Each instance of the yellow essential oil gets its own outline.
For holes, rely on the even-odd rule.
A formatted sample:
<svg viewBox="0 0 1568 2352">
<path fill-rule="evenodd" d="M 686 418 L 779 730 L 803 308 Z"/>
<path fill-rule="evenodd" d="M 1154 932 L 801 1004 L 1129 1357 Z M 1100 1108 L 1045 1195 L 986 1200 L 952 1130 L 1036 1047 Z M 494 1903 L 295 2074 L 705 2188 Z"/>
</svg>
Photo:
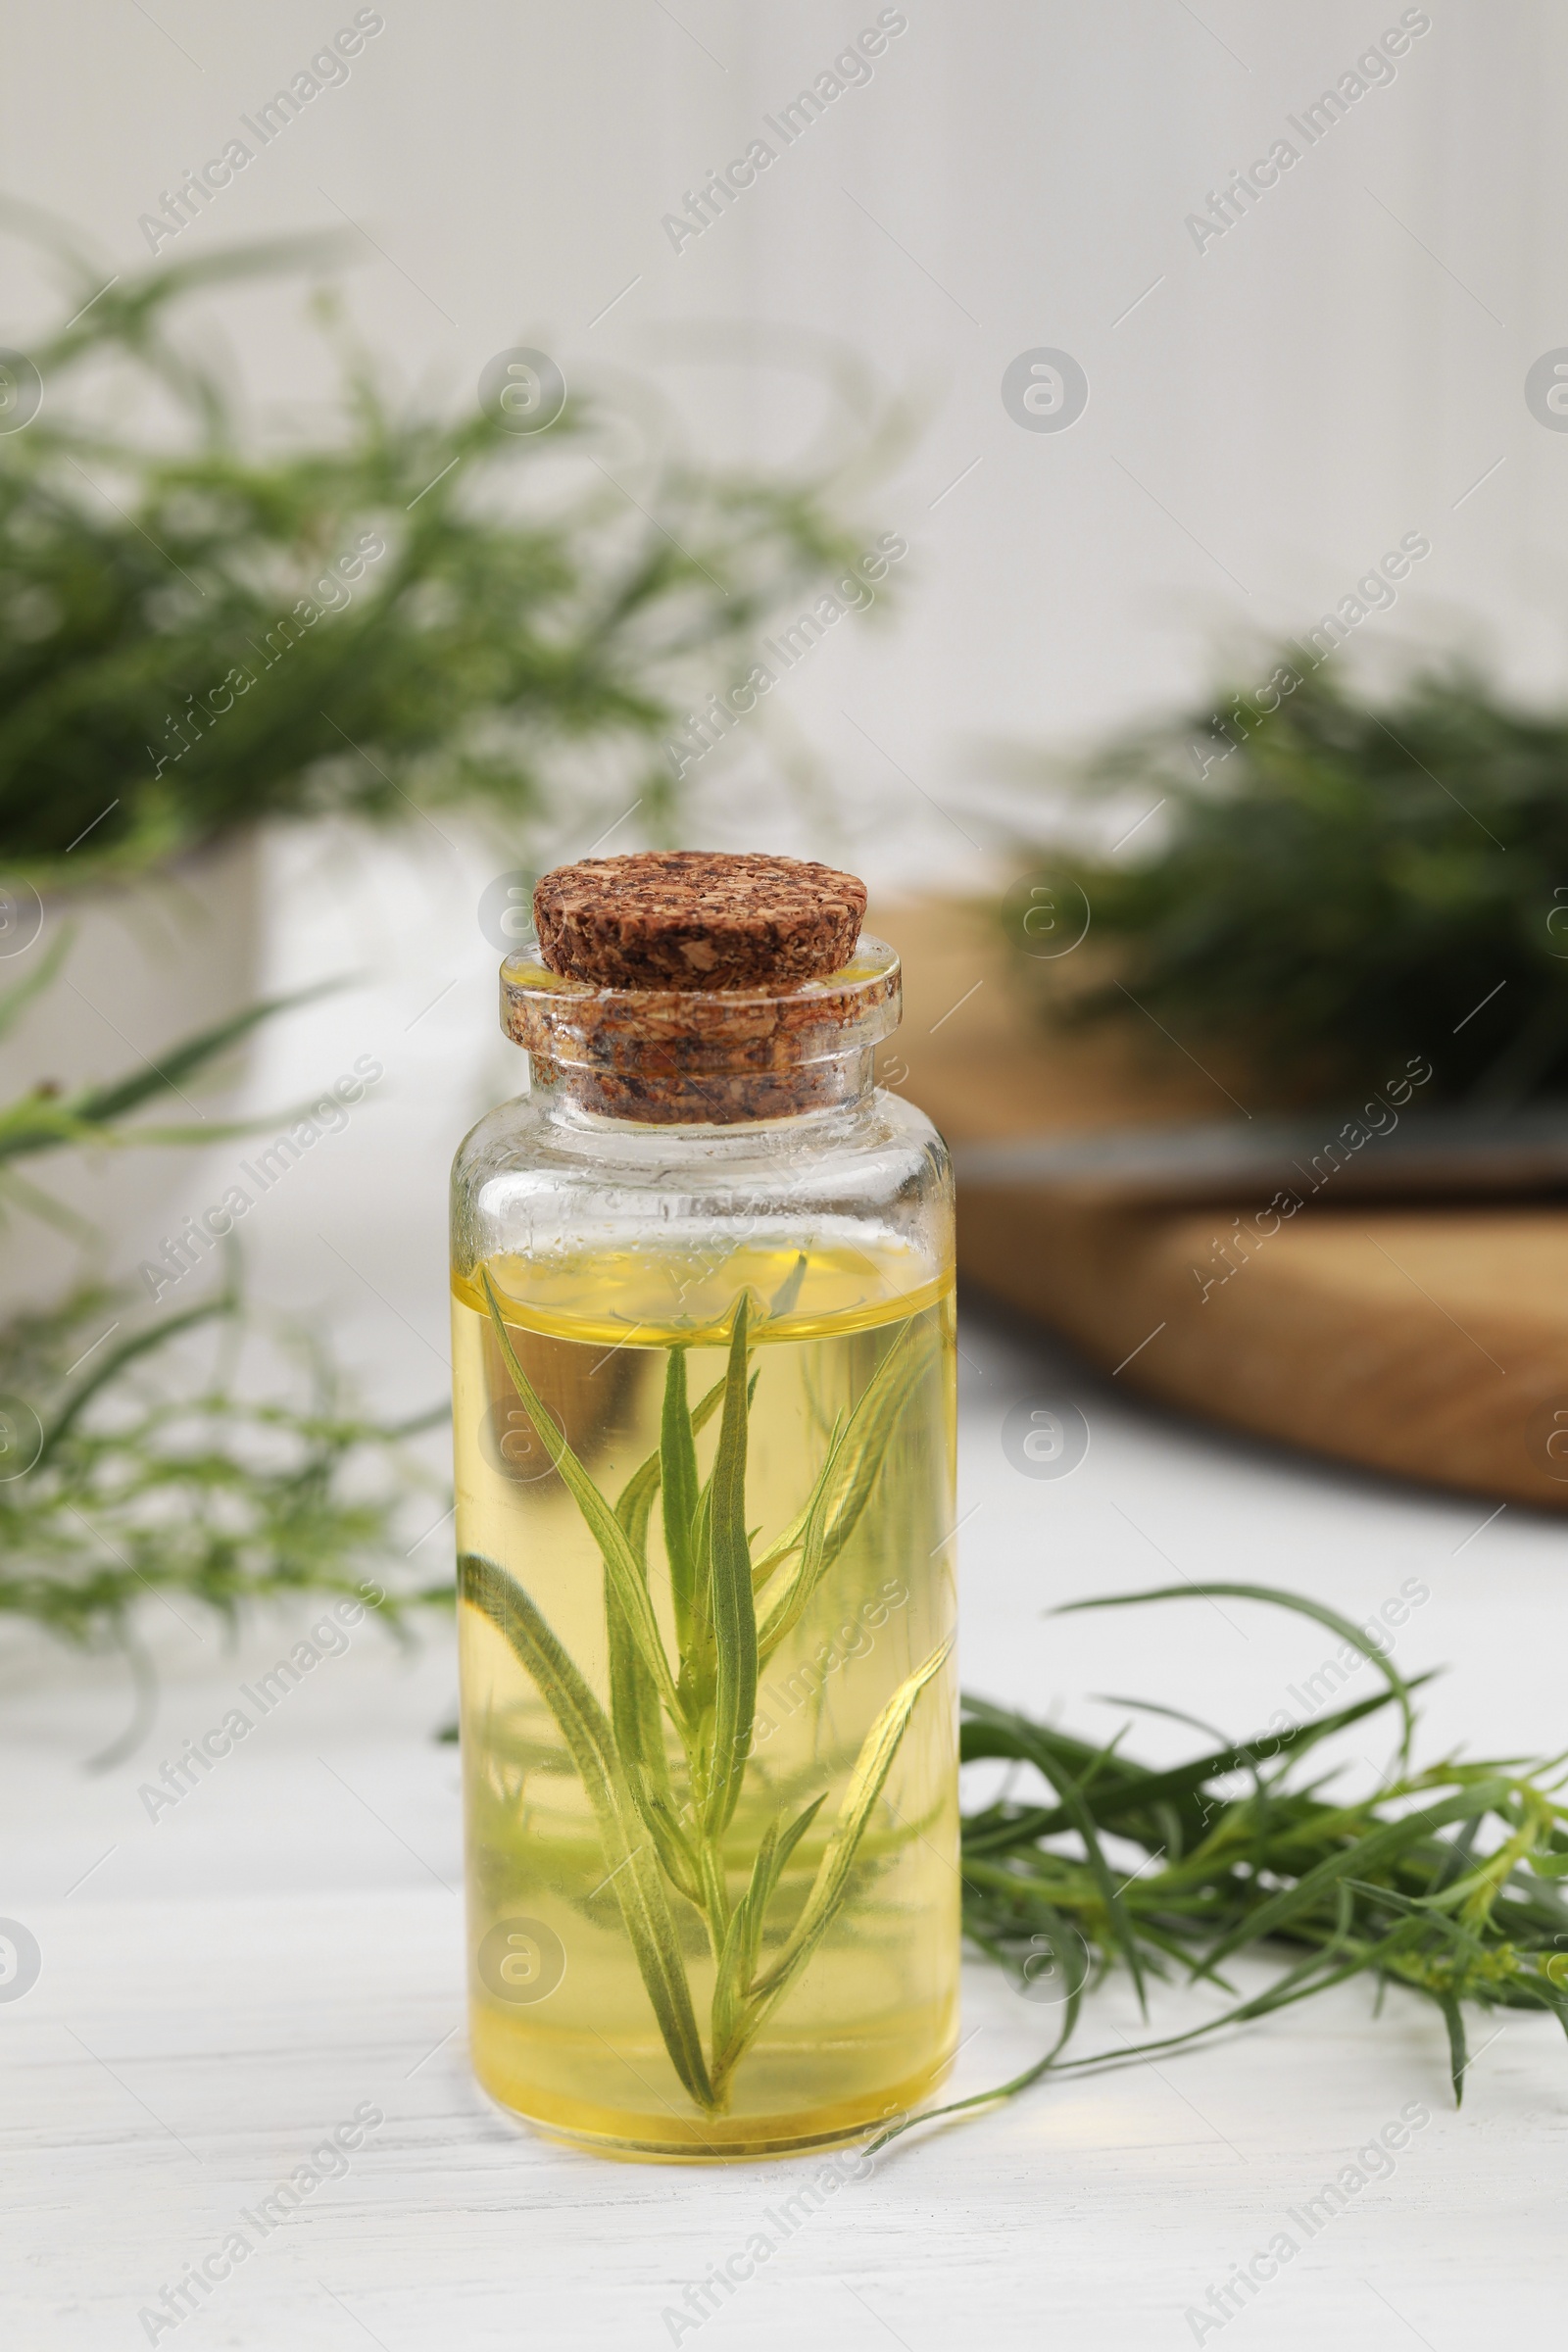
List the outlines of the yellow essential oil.
<svg viewBox="0 0 1568 2352">
<path fill-rule="evenodd" d="M 613 2153 L 705 2160 L 805 2150 L 858 2134 L 922 2099 L 946 2071 L 956 2039 L 959 1895 L 953 1574 L 953 1296 L 942 1258 L 874 1229 L 847 1243 L 726 1241 L 496 1253 L 454 1276 L 454 1325 L 461 1639 L 473 2065 L 492 2096 L 539 2125 Z M 592 1514 L 613 1511 L 639 1566 L 681 1723 L 658 1702 L 646 1647 L 639 1653 Z M 743 1556 L 755 1596 L 756 1696 L 744 1714 L 746 1628 L 733 1611 Z M 744 1749 L 725 1752 L 740 1681 Z"/>
</svg>

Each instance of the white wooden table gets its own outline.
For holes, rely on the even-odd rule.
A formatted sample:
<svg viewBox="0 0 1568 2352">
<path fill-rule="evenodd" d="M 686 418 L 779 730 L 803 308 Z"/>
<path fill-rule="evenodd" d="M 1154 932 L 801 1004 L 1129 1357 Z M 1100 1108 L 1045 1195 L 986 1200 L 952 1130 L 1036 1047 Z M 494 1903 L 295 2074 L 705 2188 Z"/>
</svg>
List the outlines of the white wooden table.
<svg viewBox="0 0 1568 2352">
<path fill-rule="evenodd" d="M 435 1630 L 411 1664 L 370 1634 L 327 1663 L 178 1807 L 148 1822 L 136 1786 L 311 1618 L 299 1609 L 224 1656 L 171 1630 L 162 1719 L 148 1750 L 98 1779 L 80 1769 L 123 1705 L 109 1680 L 27 1648 L 5 1656 L 6 1911 L 38 1936 L 43 1970 L 31 1992 L 0 2007 L 8 2347 L 105 2347 L 145 2342 L 163 2290 L 243 2229 L 254 2248 L 160 2343 L 267 2348 L 608 2346 L 947 2345 L 1147 2352 L 1227 2334 L 1234 2345 L 1465 2348 L 1509 2327 L 1553 2341 L 1568 2266 L 1560 2216 L 1568 2128 L 1568 2053 L 1547 2022 L 1514 2021 L 1475 2060 L 1461 2116 L 1448 2106 L 1437 2016 L 1395 1996 L 1379 2024 L 1355 1987 L 1193 2054 L 1036 2090 L 1006 2110 L 908 2136 L 858 2180 L 844 2180 L 699 2327 L 683 2292 L 739 2252 L 818 2167 L 780 2163 L 716 2170 L 603 2163 L 515 2128 L 478 2093 L 466 2067 L 456 1752 L 430 1739 L 452 1702 L 450 1636 Z M 962 1333 L 965 1682 L 1094 1727 L 1114 1720 L 1087 1692 L 1147 1692 L 1250 1732 L 1328 1650 L 1314 1628 L 1239 1606 L 1185 1602 L 1131 1616 L 1049 1622 L 1041 1611 L 1065 1596 L 1200 1570 L 1285 1582 L 1362 1611 L 1417 1574 L 1433 1591 L 1400 1639 L 1404 1663 L 1454 1662 L 1432 1698 L 1430 1737 L 1511 1750 L 1561 1741 L 1568 1590 L 1558 1530 L 1506 1513 L 1469 1541 L 1489 1506 L 1386 1490 L 1148 1415 L 1018 1334 L 971 1314 Z M 979 1965 L 968 1971 L 960 2089 L 1002 2078 L 1041 2045 L 1054 2019 Z M 1094 1431 L 1088 1460 L 1059 1482 L 1019 1477 L 998 1441 L 1003 1410 L 1022 1396 L 1077 1397 Z M 385 2119 L 266 2236 L 242 2219 L 367 2104 Z M 1429 2116 L 1392 2164 L 1309 2233 L 1302 2207 L 1412 2102 Z M 1285 2232 L 1299 2249 L 1221 2322 L 1207 2296 Z M 1113 2047 L 1137 2023 L 1119 1987 L 1091 2003 L 1081 2046 Z M 1146 1752 L 1176 1753 L 1183 1737 L 1155 1723 L 1138 1736 Z M 1155 2012 L 1171 2025 L 1202 2012 L 1171 1992 Z"/>
</svg>

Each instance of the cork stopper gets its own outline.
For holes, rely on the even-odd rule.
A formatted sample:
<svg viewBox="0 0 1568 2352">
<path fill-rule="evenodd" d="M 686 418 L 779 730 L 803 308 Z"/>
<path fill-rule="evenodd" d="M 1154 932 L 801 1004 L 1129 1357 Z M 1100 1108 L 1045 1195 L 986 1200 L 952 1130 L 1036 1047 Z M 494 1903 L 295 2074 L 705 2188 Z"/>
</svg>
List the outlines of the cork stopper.
<svg viewBox="0 0 1568 2352">
<path fill-rule="evenodd" d="M 866 890 L 858 877 L 820 863 L 765 855 L 676 851 L 589 859 L 556 869 L 542 878 L 533 895 L 540 960 L 552 971 L 607 990 L 762 991 L 825 977 L 851 962 L 866 907 Z"/>
</svg>

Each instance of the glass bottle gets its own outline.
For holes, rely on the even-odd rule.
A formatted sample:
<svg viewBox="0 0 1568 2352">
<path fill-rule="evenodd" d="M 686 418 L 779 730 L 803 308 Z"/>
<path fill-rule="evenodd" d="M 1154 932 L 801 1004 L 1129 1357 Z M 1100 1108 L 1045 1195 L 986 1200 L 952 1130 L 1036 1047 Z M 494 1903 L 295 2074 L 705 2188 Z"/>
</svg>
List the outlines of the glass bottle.
<svg viewBox="0 0 1568 2352">
<path fill-rule="evenodd" d="M 956 2035 L 959 1914 L 954 1565 L 953 1187 L 945 1148 L 925 1115 L 873 1083 L 873 1051 L 900 1019 L 899 960 L 864 935 L 851 963 L 825 979 L 720 991 L 600 987 L 555 974 L 528 948 L 502 966 L 503 1028 L 529 1053 L 530 1087 L 473 1128 L 453 1168 L 453 1276 L 460 1618 L 473 2065 L 494 2098 L 558 2134 L 620 2155 L 731 2160 L 852 2138 L 922 2099 L 948 2069 Z"/>
</svg>

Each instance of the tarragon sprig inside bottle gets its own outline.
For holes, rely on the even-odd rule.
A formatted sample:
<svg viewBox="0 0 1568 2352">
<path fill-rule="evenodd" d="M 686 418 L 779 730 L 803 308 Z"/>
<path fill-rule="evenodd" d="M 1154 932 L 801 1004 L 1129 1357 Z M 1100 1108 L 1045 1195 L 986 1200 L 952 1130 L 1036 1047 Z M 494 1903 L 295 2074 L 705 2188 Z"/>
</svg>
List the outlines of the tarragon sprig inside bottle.
<svg viewBox="0 0 1568 2352">
<path fill-rule="evenodd" d="M 918 1698 L 945 1662 L 951 1642 L 942 1641 L 897 1688 L 866 1733 L 806 1899 L 780 1948 L 761 1960 L 766 1915 L 790 1856 L 816 1820 L 826 1789 L 769 1826 L 738 1874 L 724 1844 L 750 1766 L 759 1673 L 799 1623 L 865 1512 L 905 1405 L 929 1367 L 936 1334 L 906 1321 L 849 1416 L 839 1416 L 796 1517 L 754 1558 L 746 1522 L 747 1441 L 756 1386 L 748 1356 L 757 1302 L 743 1291 L 730 1311 L 727 1372 L 693 1406 L 687 1396 L 687 1348 L 666 1349 L 660 1444 L 610 1502 L 566 1442 L 520 1362 L 489 1271 L 480 1282 L 508 1376 L 602 1554 L 611 1702 L 607 1712 L 524 1589 L 496 1562 L 470 1551 L 461 1561 L 462 1592 L 502 1632 L 550 1707 L 588 1792 L 627 1934 L 673 2066 L 694 2102 L 710 2113 L 723 2111 L 732 2076 L 761 2028 L 808 1963 L 844 1900 L 859 1847 Z M 670 1900 L 672 1892 L 701 1913 L 716 1969 L 707 2045 L 699 2029 Z M 650 1586 L 649 1536 L 659 1506 L 677 1635 L 673 1665 L 657 1621 Z M 718 1437 L 707 1477 L 699 1477 L 697 1436 L 716 1414 Z M 672 1774 L 666 1722 L 678 1752 Z"/>
</svg>

